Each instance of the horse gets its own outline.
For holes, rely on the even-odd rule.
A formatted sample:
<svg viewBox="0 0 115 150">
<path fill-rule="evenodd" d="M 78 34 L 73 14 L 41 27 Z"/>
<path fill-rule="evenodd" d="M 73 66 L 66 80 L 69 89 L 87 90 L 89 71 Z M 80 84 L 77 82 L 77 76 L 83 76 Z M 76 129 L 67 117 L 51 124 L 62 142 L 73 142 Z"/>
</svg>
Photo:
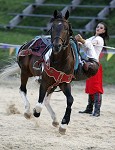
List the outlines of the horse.
<svg viewBox="0 0 115 150">
<path fill-rule="evenodd" d="M 51 36 L 52 50 L 49 60 L 46 62 L 44 62 L 44 69 L 42 75 L 42 79 L 39 90 L 39 97 L 34 109 L 33 110 L 33 115 L 36 117 L 40 117 L 41 112 L 44 105 L 45 105 L 49 112 L 53 121 L 52 123 L 54 126 L 58 126 L 59 124 L 55 113 L 50 104 L 50 98 L 52 94 L 58 86 L 63 93 L 66 97 L 67 102 L 67 106 L 62 120 L 59 129 L 59 133 L 64 134 L 66 133 L 66 129 L 70 121 L 71 113 L 71 109 L 74 99 L 71 93 L 71 82 L 73 78 L 74 80 L 74 69 L 75 61 L 74 57 L 75 57 L 71 47 L 70 39 L 71 33 L 71 26 L 68 20 L 69 16 L 69 12 L 67 9 L 67 13 L 66 11 L 65 16 L 62 16 L 62 14 L 56 10 L 55 9 L 53 16 L 51 23 L 52 23 L 50 32 Z"/>
<path fill-rule="evenodd" d="M 24 108 L 25 106 L 24 115 L 26 119 L 30 119 L 32 115 L 30 111 L 30 105 L 29 101 L 27 97 L 27 90 L 26 86 L 29 78 L 35 76 L 33 77 L 37 76 L 42 77 L 39 90 L 39 96 L 38 101 L 34 109 L 33 110 L 33 114 L 35 117 L 39 117 L 42 110 L 43 105 L 45 105 L 53 120 L 52 125 L 56 127 L 59 125 L 56 115 L 50 104 L 50 99 L 52 94 L 58 86 L 63 92 L 66 97 L 67 101 L 67 106 L 64 117 L 63 118 L 60 125 L 59 130 L 60 134 L 65 134 L 67 125 L 69 124 L 70 120 L 71 112 L 71 108 L 74 100 L 72 95 L 71 92 L 71 82 L 74 78 L 75 55 L 72 47 L 72 43 L 70 42 L 70 38 L 72 34 L 72 30 L 71 25 L 68 20 L 69 16 L 69 12 L 68 10 L 63 17 L 61 13 L 56 10 L 55 9 L 51 23 L 50 36 L 39 36 L 36 38 L 31 40 L 20 47 L 17 57 L 17 62 L 16 62 L 12 65 L 4 70 L 0 75 L 0 79 L 2 79 L 6 77 L 7 76 L 11 75 L 20 71 L 22 73 L 20 74 L 21 84 L 19 90 L 20 90 L 20 94 L 24 102 Z M 45 55 L 47 52 L 50 57 L 51 58 L 45 60 Z M 52 49 L 52 53 L 50 50 L 48 49 Z"/>
</svg>

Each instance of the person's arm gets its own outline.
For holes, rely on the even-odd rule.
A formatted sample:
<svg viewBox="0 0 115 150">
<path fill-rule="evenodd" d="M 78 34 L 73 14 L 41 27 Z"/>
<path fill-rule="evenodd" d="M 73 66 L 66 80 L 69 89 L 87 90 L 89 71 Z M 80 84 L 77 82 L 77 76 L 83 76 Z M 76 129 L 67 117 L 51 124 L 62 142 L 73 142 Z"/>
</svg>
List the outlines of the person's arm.
<svg viewBox="0 0 115 150">
<path fill-rule="evenodd" d="M 75 36 L 75 39 L 79 42 L 83 44 L 85 43 L 85 38 L 84 40 L 80 34 L 79 34 Z"/>
<path fill-rule="evenodd" d="M 102 37 L 98 36 L 96 36 L 92 42 L 93 45 L 95 49 L 95 50 L 99 61 L 99 57 L 104 45 L 104 41 Z"/>
<path fill-rule="evenodd" d="M 82 38 L 82 36 L 78 34 L 78 35 L 75 36 L 75 38 L 77 41 L 82 43 L 84 48 L 83 49 L 86 54 L 88 58 L 93 58 L 97 60 L 98 60 L 98 56 L 96 52 L 96 50 L 92 43 L 92 39 L 90 38 L 91 39 L 86 39 L 86 40 Z"/>
</svg>

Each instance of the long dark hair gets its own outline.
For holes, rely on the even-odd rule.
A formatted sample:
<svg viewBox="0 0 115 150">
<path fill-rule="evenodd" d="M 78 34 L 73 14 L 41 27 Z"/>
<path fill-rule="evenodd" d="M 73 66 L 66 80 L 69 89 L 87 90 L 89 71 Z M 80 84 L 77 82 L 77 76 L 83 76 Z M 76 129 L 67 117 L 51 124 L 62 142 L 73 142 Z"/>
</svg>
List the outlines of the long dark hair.
<svg viewBox="0 0 115 150">
<path fill-rule="evenodd" d="M 100 22 L 97 24 L 103 24 L 105 29 L 105 33 L 99 34 L 99 36 L 101 36 L 103 38 L 104 42 L 104 46 L 106 46 L 106 40 L 109 40 L 108 28 L 106 24 L 104 22 Z"/>
</svg>

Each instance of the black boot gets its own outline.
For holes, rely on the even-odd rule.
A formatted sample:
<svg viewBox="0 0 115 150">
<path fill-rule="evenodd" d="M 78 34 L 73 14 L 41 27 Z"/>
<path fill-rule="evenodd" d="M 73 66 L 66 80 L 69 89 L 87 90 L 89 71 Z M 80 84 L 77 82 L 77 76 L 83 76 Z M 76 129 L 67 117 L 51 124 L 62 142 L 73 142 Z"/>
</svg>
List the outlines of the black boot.
<svg viewBox="0 0 115 150">
<path fill-rule="evenodd" d="M 79 113 L 83 113 L 92 114 L 94 101 L 93 96 L 94 95 L 89 95 L 88 104 L 86 108 L 87 109 L 83 111 L 79 111 Z"/>
<path fill-rule="evenodd" d="M 102 99 L 102 94 L 101 93 L 98 93 L 94 94 L 94 108 L 95 106 L 93 116 L 97 117 L 100 116 L 100 110 Z"/>
</svg>

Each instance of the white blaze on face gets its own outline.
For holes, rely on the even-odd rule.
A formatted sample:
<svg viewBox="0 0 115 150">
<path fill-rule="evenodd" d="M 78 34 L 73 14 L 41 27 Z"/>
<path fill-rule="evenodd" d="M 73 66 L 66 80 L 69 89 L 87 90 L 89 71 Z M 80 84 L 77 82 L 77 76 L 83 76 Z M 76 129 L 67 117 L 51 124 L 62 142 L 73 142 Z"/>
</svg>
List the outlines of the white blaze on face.
<svg viewBox="0 0 115 150">
<path fill-rule="evenodd" d="M 60 32 L 60 30 L 64 29 L 63 28 L 63 26 L 62 22 L 59 22 L 57 26 L 57 32 L 61 33 Z"/>
<path fill-rule="evenodd" d="M 63 23 L 59 22 L 59 26 L 60 25 Z"/>
</svg>

